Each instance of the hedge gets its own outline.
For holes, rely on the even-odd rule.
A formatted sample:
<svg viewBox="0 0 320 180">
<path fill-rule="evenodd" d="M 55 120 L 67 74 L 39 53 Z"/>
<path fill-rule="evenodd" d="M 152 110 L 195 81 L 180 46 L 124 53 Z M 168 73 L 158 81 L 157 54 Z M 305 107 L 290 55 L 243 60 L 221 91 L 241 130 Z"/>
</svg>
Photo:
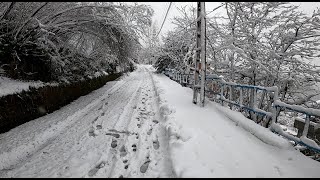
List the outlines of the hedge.
<svg viewBox="0 0 320 180">
<path fill-rule="evenodd" d="M 68 104 L 74 100 L 95 90 L 101 87 L 106 84 L 106 82 L 114 80 L 122 75 L 122 73 L 118 73 L 105 76 L 95 77 L 91 79 L 70 83 L 59 84 L 58 86 L 45 86 L 37 88 L 31 88 L 27 91 L 23 91 L 20 93 L 0 97 L 0 134 L 9 131 L 9 130 L 22 124 L 52 112 Z"/>
</svg>

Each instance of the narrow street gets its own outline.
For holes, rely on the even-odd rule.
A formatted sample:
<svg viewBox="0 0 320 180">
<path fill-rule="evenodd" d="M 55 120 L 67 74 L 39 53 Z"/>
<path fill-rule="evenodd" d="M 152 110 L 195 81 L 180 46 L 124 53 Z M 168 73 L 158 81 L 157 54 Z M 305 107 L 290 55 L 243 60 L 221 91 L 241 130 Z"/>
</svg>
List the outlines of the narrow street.
<svg viewBox="0 0 320 180">
<path fill-rule="evenodd" d="M 213 178 L 320 178 L 320 172 L 320 2 L 150 2 L 0 2 L 0 178 Z"/>
<path fill-rule="evenodd" d="M 241 113 L 233 111 L 214 102 L 206 101 L 205 107 L 201 107 L 192 103 L 192 89 L 184 87 L 162 74 L 155 74 L 151 65 L 138 65 L 136 70 L 123 76 L 88 94 L 79 98 L 68 105 L 52 113 L 21 125 L 7 132 L 0 135 L 0 177 L 36 178 L 41 177 L 51 178 L 58 177 L 111 178 L 144 177 L 156 178 L 171 177 L 319 177 L 319 163 L 304 155 L 293 147 L 289 141 L 265 128 L 244 117 Z"/>
<path fill-rule="evenodd" d="M 35 132 L 31 132 L 32 128 L 28 128 L 27 123 L 18 128 L 20 134 L 16 137 L 10 136 L 10 132 L 0 136 L 0 143 L 5 146 L 0 147 L 0 160 L 0 177 L 174 177 L 168 151 L 168 139 L 159 114 L 159 106 L 157 100 L 157 94 L 151 74 L 145 66 L 138 66 L 137 70 L 123 77 L 111 86 L 107 84 L 97 92 L 102 94 L 88 97 L 92 100 L 85 100 L 90 102 L 67 116 L 63 114 L 64 108 L 68 108 L 71 113 L 73 108 L 86 99 L 80 98 L 71 104 L 53 113 L 28 123 L 36 127 Z M 5 145 L 11 142 L 15 142 L 11 147 Z M 46 119 L 45 123 L 40 122 Z"/>
</svg>

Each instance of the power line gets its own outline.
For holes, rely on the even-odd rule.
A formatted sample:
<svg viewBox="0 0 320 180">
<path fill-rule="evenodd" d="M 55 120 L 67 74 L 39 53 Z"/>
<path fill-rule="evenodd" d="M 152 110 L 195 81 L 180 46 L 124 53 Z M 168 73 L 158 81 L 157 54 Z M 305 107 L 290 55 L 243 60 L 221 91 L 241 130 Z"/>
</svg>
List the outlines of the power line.
<svg viewBox="0 0 320 180">
<path fill-rule="evenodd" d="M 166 20 L 167 16 L 172 4 L 172 2 L 170 2 L 169 6 L 166 13 L 165 17 L 163 21 L 160 29 L 157 35 L 156 34 L 156 38 L 160 33 L 164 24 L 164 23 Z"/>
<path fill-rule="evenodd" d="M 206 14 L 206 16 L 213 12 L 221 7 L 227 3 L 222 3 L 221 5 L 215 8 L 210 12 Z"/>
</svg>

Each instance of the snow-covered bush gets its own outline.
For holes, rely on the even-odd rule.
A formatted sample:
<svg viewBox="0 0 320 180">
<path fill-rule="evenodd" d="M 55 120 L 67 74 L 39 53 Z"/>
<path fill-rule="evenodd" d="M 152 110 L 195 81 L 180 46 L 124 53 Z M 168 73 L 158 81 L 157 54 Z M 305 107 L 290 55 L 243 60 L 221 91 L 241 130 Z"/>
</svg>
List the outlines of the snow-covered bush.
<svg viewBox="0 0 320 180">
<path fill-rule="evenodd" d="M 156 68 L 156 72 L 159 73 L 163 72 L 166 68 L 173 68 L 174 66 L 174 61 L 168 56 L 160 56 L 156 62 L 155 61 L 154 67 Z"/>
<path fill-rule="evenodd" d="M 93 2 L 89 3 L 83 2 L 79 3 L 75 2 L 4 2 L 0 4 L 0 60 L 0 65 L 8 76 L 14 78 L 40 80 L 45 81 L 60 80 L 64 78 L 71 80 L 78 79 L 88 73 L 92 75 L 101 68 L 111 73 L 108 63 L 115 63 L 114 59 L 118 60 L 116 65 L 124 66 L 129 63 L 129 59 L 135 57 L 140 47 L 138 39 L 142 32 L 151 25 L 151 18 L 153 11 L 149 6 L 143 5 L 118 5 L 112 2 Z"/>
</svg>

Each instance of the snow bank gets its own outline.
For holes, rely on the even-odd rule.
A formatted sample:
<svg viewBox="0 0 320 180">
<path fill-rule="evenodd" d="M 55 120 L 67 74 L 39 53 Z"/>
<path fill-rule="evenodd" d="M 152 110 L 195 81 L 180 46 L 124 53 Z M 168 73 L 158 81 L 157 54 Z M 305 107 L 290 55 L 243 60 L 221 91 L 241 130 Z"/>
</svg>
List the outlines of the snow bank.
<svg viewBox="0 0 320 180">
<path fill-rule="evenodd" d="M 26 91 L 29 90 L 30 87 L 34 87 L 36 88 L 44 86 L 46 84 L 40 81 L 20 81 L 11 79 L 6 77 L 1 77 L 0 75 L 0 97 L 5 95 L 19 93 L 24 90 Z"/>
<path fill-rule="evenodd" d="M 109 75 L 107 72 L 103 71 L 101 72 L 105 75 Z"/>
<path fill-rule="evenodd" d="M 167 131 L 169 138 L 169 150 L 173 165 L 174 174 L 178 177 L 282 177 L 320 177 L 320 163 L 309 158 L 294 149 L 287 140 L 277 135 L 246 118 L 241 114 L 222 107 L 215 103 L 206 101 L 205 107 L 202 108 L 192 103 L 192 89 L 184 87 L 161 74 L 162 75 L 154 75 L 155 83 L 159 93 L 160 113 Z"/>
<path fill-rule="evenodd" d="M 279 106 L 299 112 L 303 113 L 307 113 L 308 115 L 319 116 L 320 116 L 320 110 L 311 108 L 307 108 L 297 105 L 290 105 L 283 102 L 279 100 L 276 100 L 275 103 L 276 106 Z"/>
<path fill-rule="evenodd" d="M 313 140 L 308 138 L 305 136 L 301 136 L 300 139 L 302 142 L 310 146 L 315 148 L 320 149 L 319 145 Z"/>
<path fill-rule="evenodd" d="M 270 133 L 270 130 L 266 128 L 256 124 L 255 122 L 245 117 L 239 112 L 233 111 L 228 108 L 220 106 L 221 105 L 216 105 L 215 107 L 231 120 L 233 121 L 239 126 L 243 128 L 255 136 L 262 141 L 270 145 L 277 146 L 275 147 L 281 148 L 285 148 L 290 149 L 288 148 L 293 148 L 291 144 L 286 140 L 276 135 L 277 134 Z"/>
</svg>

